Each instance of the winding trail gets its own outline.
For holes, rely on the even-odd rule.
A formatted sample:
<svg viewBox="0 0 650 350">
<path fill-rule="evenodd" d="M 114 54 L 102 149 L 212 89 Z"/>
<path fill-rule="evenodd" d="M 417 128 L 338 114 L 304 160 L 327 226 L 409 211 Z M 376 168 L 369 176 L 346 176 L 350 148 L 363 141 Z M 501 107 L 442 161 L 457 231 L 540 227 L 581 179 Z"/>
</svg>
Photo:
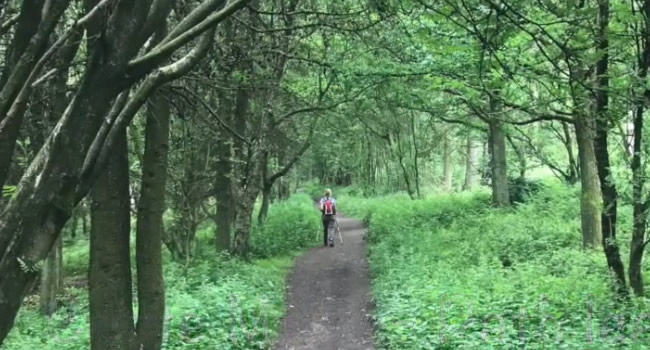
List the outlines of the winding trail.
<svg viewBox="0 0 650 350">
<path fill-rule="evenodd" d="M 276 344 L 275 350 L 374 350 L 372 342 L 370 287 L 365 243 L 363 239 L 364 229 L 361 221 L 339 216 L 339 223 L 344 242 L 342 246 L 336 234 L 336 244 L 335 248 L 321 247 L 313 249 L 298 259 L 289 278 L 288 295 L 288 311 L 280 338 Z"/>
</svg>

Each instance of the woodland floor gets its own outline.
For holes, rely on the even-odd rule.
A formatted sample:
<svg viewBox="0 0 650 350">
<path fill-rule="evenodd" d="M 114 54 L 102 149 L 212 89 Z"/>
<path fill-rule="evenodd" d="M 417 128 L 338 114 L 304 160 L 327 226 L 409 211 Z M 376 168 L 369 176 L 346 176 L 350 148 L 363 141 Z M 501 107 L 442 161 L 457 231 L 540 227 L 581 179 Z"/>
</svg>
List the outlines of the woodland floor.
<svg viewBox="0 0 650 350">
<path fill-rule="evenodd" d="M 299 258 L 289 278 L 288 291 L 288 312 L 283 324 L 282 333 L 276 345 L 276 350 L 374 350 L 372 339 L 370 288 L 370 281 L 366 256 L 366 247 L 363 239 L 364 229 L 360 220 L 338 217 L 344 245 L 341 245 L 337 234 L 335 248 L 321 247 L 315 248 Z"/>
</svg>

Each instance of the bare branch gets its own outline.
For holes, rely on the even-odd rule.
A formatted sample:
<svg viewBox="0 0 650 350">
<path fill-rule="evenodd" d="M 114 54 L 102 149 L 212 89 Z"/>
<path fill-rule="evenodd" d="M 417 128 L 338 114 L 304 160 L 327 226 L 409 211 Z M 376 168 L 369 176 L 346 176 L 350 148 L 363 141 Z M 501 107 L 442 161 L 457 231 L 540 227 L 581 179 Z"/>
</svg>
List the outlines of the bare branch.
<svg viewBox="0 0 650 350">
<path fill-rule="evenodd" d="M 311 129 L 308 139 L 304 143 L 303 145 L 294 156 L 281 170 L 277 172 L 264 181 L 268 184 L 268 183 L 272 184 L 279 178 L 286 175 L 289 171 L 300 158 L 309 148 L 311 145 L 311 141 L 313 133 L 313 129 Z"/>
<path fill-rule="evenodd" d="M 206 102 L 195 92 L 185 86 L 179 87 L 174 87 L 180 89 L 191 95 L 197 101 L 208 111 L 213 118 L 215 118 L 220 125 L 235 137 L 243 142 L 248 145 L 251 145 L 251 141 L 241 135 L 237 132 L 220 118 L 219 116 L 210 105 Z"/>
</svg>

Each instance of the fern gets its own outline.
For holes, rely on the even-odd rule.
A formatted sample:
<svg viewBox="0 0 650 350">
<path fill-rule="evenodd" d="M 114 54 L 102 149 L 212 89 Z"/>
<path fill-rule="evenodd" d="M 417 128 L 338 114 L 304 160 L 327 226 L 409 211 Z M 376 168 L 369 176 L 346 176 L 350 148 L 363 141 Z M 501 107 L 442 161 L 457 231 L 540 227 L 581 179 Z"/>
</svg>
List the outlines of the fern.
<svg viewBox="0 0 650 350">
<path fill-rule="evenodd" d="M 16 186 L 4 186 L 2 189 L 2 198 L 6 198 L 11 197 L 16 193 Z"/>
</svg>

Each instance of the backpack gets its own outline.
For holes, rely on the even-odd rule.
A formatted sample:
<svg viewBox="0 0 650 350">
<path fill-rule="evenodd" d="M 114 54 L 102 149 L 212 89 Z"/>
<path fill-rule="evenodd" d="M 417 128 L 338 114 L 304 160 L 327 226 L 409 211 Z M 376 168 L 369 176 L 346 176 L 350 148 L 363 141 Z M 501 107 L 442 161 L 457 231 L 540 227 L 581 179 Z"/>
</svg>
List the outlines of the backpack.
<svg viewBox="0 0 650 350">
<path fill-rule="evenodd" d="M 323 203 L 323 213 L 326 215 L 333 215 L 334 211 L 334 203 L 332 199 L 330 198 L 331 199 L 326 199 Z"/>
</svg>

